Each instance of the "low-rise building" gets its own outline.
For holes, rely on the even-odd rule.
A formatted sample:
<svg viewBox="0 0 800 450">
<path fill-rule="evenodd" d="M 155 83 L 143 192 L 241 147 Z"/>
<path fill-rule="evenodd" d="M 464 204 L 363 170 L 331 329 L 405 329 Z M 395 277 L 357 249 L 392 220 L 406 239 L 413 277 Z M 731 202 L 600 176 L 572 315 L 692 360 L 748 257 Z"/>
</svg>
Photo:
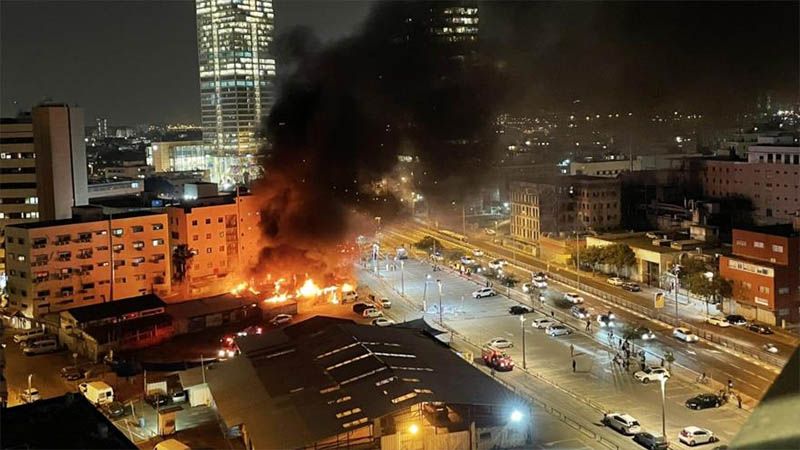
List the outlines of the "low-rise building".
<svg viewBox="0 0 800 450">
<path fill-rule="evenodd" d="M 12 225 L 6 228 L 6 243 L 8 267 L 8 285 L 9 305 L 30 318 L 39 318 L 44 315 L 83 306 L 108 302 L 151 293 L 167 294 L 170 290 L 170 258 L 167 214 L 134 212 L 110 216 L 97 215 L 96 208 L 76 208 L 76 216 L 70 219 Z"/>
<path fill-rule="evenodd" d="M 642 163 L 640 158 L 634 159 L 597 160 L 589 161 L 574 161 L 570 163 L 570 175 L 583 175 L 603 177 L 615 177 L 625 172 L 630 172 L 642 170 Z"/>
<path fill-rule="evenodd" d="M 617 244 L 625 244 L 633 250 L 636 260 L 633 272 L 629 274 L 631 279 L 653 286 L 661 286 L 667 283 L 663 275 L 673 263 L 679 260 L 680 256 L 695 248 L 688 248 L 683 241 L 674 241 L 657 237 L 651 237 L 644 233 L 621 233 L 586 237 L 586 247 L 597 246 L 602 247 Z"/>
<path fill-rule="evenodd" d="M 737 305 L 737 312 L 747 317 L 770 324 L 781 324 L 782 321 L 793 322 L 800 321 L 800 232 L 790 224 L 733 230 L 732 254 L 720 257 L 719 272 L 722 277 L 731 281 L 733 285 L 733 298 Z"/>
<path fill-rule="evenodd" d="M 209 168 L 207 156 L 210 150 L 208 146 L 204 145 L 202 141 L 166 141 L 164 142 L 154 142 L 149 146 L 147 160 L 153 167 L 155 172 L 192 171 L 198 170 L 203 171 Z"/>
</svg>

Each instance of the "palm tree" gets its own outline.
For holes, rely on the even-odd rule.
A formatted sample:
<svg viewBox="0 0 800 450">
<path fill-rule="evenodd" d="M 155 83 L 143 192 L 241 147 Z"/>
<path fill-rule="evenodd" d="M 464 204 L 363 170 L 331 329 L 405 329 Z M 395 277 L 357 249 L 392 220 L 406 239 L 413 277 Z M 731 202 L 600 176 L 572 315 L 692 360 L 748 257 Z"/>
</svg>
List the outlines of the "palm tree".
<svg viewBox="0 0 800 450">
<path fill-rule="evenodd" d="M 190 261 L 197 252 L 194 250 L 189 248 L 187 244 L 179 244 L 175 249 L 173 253 L 172 258 L 174 269 L 174 275 L 173 277 L 176 282 L 181 282 L 185 279 L 187 272 L 187 268 Z"/>
</svg>

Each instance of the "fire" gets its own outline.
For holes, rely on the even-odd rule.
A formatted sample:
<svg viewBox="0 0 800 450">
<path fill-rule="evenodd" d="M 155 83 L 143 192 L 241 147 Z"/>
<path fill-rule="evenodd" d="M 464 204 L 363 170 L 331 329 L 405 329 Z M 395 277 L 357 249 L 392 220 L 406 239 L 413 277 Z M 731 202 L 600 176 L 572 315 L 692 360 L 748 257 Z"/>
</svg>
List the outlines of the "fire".
<svg viewBox="0 0 800 450">
<path fill-rule="evenodd" d="M 348 283 L 344 283 L 341 288 L 342 292 L 350 292 L 355 290 L 353 286 L 352 285 Z"/>
<path fill-rule="evenodd" d="M 234 287 L 234 288 L 230 290 L 230 293 L 237 296 L 241 294 L 244 290 L 248 288 L 248 283 L 246 282 L 242 282 L 238 284 Z"/>
<path fill-rule="evenodd" d="M 280 303 L 284 302 L 289 299 L 289 298 L 288 294 L 283 293 L 285 294 L 281 294 L 270 297 L 265 299 L 264 302 L 269 303 Z"/>
<path fill-rule="evenodd" d="M 319 296 L 324 292 L 316 285 L 313 280 L 309 278 L 304 283 L 298 291 L 299 296 L 305 297 L 307 298 Z"/>
</svg>

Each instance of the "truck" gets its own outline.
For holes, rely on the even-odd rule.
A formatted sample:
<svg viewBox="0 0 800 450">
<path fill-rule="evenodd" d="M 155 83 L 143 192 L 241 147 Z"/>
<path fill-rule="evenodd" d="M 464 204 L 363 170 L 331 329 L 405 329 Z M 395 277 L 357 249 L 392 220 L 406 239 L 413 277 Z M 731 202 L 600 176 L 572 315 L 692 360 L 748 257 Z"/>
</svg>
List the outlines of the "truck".
<svg viewBox="0 0 800 450">
<path fill-rule="evenodd" d="M 110 403 L 114 400 L 114 395 L 113 388 L 103 381 L 94 381 L 86 383 L 81 383 L 79 386 L 82 393 L 90 402 L 96 405 L 102 405 Z"/>
<path fill-rule="evenodd" d="M 514 364 L 513 359 L 504 352 L 493 347 L 485 346 L 482 350 L 482 357 L 487 366 L 498 371 L 509 371 L 513 370 Z"/>
</svg>

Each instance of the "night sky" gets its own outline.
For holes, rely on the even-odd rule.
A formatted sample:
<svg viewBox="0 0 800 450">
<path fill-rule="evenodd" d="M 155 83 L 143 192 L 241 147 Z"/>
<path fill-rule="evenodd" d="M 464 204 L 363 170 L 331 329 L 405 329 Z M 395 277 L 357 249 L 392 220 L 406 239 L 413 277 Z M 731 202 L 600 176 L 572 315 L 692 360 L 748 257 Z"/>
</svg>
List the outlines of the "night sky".
<svg viewBox="0 0 800 450">
<path fill-rule="evenodd" d="M 770 93 L 779 101 L 790 103 L 798 101 L 799 2 L 762 3 L 579 3 L 493 2 L 481 6 L 481 31 L 484 48 L 513 81 L 515 103 L 507 106 L 512 109 L 564 109 L 576 98 L 603 111 L 618 108 L 681 108 L 714 114 L 735 111 L 754 105 L 757 94 Z M 45 98 L 79 104 L 87 108 L 87 122 L 99 115 L 107 117 L 111 125 L 169 121 L 200 122 L 194 1 L 126 1 L 36 2 L 4 1 L 0 3 L 0 104 L 2 116 L 9 116 Z M 310 28 L 324 41 L 340 38 L 354 31 L 369 13 L 369 1 L 275 1 L 277 32 L 281 34 L 300 24 Z"/>
</svg>

